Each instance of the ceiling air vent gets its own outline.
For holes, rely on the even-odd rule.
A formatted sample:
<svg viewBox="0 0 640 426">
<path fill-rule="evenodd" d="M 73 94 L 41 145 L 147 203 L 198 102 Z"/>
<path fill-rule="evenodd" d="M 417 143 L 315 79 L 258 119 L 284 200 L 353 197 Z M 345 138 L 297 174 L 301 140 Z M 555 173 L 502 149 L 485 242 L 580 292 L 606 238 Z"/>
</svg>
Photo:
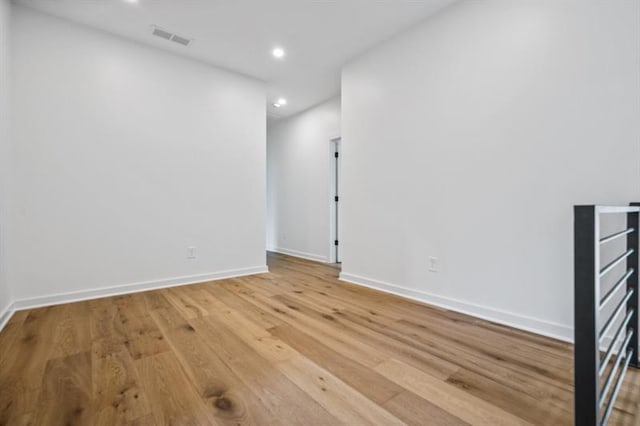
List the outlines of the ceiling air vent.
<svg viewBox="0 0 640 426">
<path fill-rule="evenodd" d="M 171 41 L 187 46 L 191 43 L 191 40 L 177 35 L 173 35 L 173 36 L 171 39 Z"/>
<path fill-rule="evenodd" d="M 177 43 L 184 46 L 189 46 L 193 40 L 170 32 L 156 26 L 151 26 L 151 34 L 158 37 Z"/>
<path fill-rule="evenodd" d="M 170 40 L 172 36 L 172 34 L 159 28 L 155 27 L 152 30 L 152 34 L 155 36 L 160 37 L 167 40 Z"/>
</svg>

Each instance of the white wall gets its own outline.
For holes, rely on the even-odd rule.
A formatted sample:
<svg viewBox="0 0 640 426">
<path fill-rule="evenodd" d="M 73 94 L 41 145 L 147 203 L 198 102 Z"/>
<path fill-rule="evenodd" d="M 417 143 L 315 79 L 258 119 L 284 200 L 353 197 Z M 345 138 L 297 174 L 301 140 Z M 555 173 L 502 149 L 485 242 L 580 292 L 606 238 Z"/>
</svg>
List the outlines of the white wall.
<svg viewBox="0 0 640 426">
<path fill-rule="evenodd" d="M 330 254 L 330 196 L 330 169 L 331 165 L 330 140 L 340 136 L 340 98 L 336 97 L 306 111 L 286 119 L 280 120 L 269 126 L 267 138 L 268 175 L 267 216 L 267 241 L 268 249 L 328 262 Z"/>
<path fill-rule="evenodd" d="M 640 12 L 638 1 L 578 2 L 490 1 L 460 2 L 412 30 L 385 43 L 345 66 L 342 77 L 343 137 L 344 195 L 343 278 L 567 339 L 572 337 L 573 305 L 572 205 L 583 203 L 624 203 L 640 199 Z M 439 272 L 428 272 L 428 256 L 438 257 Z"/>
<path fill-rule="evenodd" d="M 16 94 L 13 104 L 15 181 L 11 280 L 16 300 L 36 298 L 35 303 L 60 299 L 42 297 L 72 292 L 85 296 L 253 272 L 265 269 L 265 186 L 266 130 L 264 85 L 259 82 L 16 6 L 13 15 L 13 87 Z M 187 246 L 197 246 L 197 259 L 186 259 Z M 140 283 L 144 284 L 117 290 L 110 287 Z"/>
<path fill-rule="evenodd" d="M 3 316 L 10 304 L 10 293 L 6 277 L 7 273 L 7 233 L 8 229 L 9 183 L 11 161 L 9 157 L 10 150 L 9 137 L 9 75 L 10 43 L 9 39 L 10 21 L 10 0 L 0 0 L 0 329 L 3 322 Z"/>
</svg>

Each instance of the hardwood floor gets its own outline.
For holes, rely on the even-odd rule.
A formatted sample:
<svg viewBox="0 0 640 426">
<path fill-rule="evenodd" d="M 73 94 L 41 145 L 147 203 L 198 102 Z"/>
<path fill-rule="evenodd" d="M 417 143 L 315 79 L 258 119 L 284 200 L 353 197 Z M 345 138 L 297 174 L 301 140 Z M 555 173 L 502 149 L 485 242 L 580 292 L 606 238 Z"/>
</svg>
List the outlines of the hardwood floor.
<svg viewBox="0 0 640 426">
<path fill-rule="evenodd" d="M 268 254 L 272 273 L 17 312 L 0 335 L 0 425 L 232 425 L 241 424 L 278 425 L 359 425 L 363 424 L 472 425 L 572 424 L 572 347 L 568 344 L 338 281 L 336 269 L 329 266 L 276 254 Z M 630 370 L 610 424 L 630 425 L 639 423 L 640 374 Z"/>
</svg>

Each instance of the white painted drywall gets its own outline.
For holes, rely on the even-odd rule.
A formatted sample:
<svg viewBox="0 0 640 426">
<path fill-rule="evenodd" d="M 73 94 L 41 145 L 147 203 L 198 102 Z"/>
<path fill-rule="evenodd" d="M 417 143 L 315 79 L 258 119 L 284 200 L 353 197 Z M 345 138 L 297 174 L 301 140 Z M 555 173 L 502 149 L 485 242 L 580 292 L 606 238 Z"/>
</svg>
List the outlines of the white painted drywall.
<svg viewBox="0 0 640 426">
<path fill-rule="evenodd" d="M 340 135 L 340 98 L 336 97 L 294 116 L 280 120 L 269 126 L 267 134 L 267 168 L 268 172 L 267 219 L 267 245 L 269 249 L 322 261 L 328 261 L 330 253 L 330 196 L 330 181 L 331 163 L 330 140 Z"/>
<path fill-rule="evenodd" d="M 567 339 L 572 337 L 573 307 L 572 205 L 584 203 L 626 203 L 640 198 L 640 3 L 626 0 L 570 2 L 544 1 L 488 1 L 461 2 L 356 59 L 344 68 L 342 78 L 343 163 L 343 278 Z M 438 257 L 438 272 L 428 272 L 428 257 Z"/>
<path fill-rule="evenodd" d="M 7 234 L 9 226 L 8 222 L 9 192 L 9 183 L 11 162 L 9 158 L 10 153 L 9 132 L 9 90 L 10 86 L 9 77 L 10 43 L 9 39 L 10 23 L 10 0 L 0 0 L 0 329 L 2 326 L 3 316 L 10 304 L 10 294 L 7 279 Z"/>
<path fill-rule="evenodd" d="M 74 297 L 107 293 L 115 286 L 133 284 L 134 290 L 158 283 L 163 285 L 256 270 L 265 267 L 266 122 L 263 83 L 20 7 L 13 7 L 13 97 L 14 176 L 11 284 L 15 300 L 59 301 L 55 294 L 74 293 Z M 196 246 L 197 259 L 186 259 L 188 246 Z"/>
</svg>

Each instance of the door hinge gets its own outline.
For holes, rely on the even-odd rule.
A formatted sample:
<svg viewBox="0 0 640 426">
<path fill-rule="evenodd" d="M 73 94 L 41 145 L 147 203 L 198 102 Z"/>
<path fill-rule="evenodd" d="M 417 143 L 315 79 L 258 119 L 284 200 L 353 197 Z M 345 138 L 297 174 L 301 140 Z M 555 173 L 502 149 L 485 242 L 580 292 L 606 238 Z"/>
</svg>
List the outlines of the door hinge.
<svg viewBox="0 0 640 426">
<path fill-rule="evenodd" d="M 334 198 L 335 202 L 338 202 L 339 200 L 339 196 L 335 196 Z"/>
<path fill-rule="evenodd" d="M 335 240 L 334 242 L 335 246 L 338 246 L 339 244 L 338 240 Z"/>
<path fill-rule="evenodd" d="M 337 152 L 336 151 L 334 155 L 336 159 L 337 158 L 339 157 L 339 153 Z"/>
</svg>

